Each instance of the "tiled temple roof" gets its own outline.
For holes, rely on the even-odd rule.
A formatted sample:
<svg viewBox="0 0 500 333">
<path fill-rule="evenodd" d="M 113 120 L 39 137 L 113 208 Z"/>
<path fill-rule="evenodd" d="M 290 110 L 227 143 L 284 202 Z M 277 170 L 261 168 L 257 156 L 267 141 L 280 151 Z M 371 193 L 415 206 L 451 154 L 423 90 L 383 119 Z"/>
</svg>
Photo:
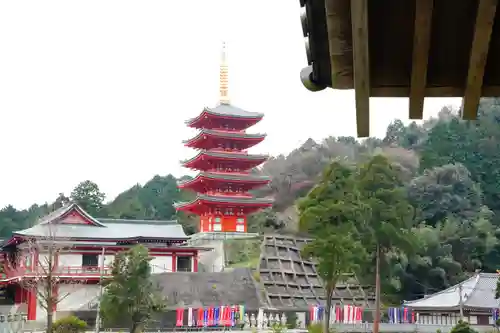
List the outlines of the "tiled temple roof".
<svg viewBox="0 0 500 333">
<path fill-rule="evenodd" d="M 230 104 L 221 104 L 214 108 L 210 108 L 206 107 L 203 111 L 204 112 L 218 116 L 230 117 L 239 118 L 263 118 L 263 113 L 250 112 L 234 106 Z M 187 120 L 186 123 L 191 123 L 199 117 L 192 118 Z"/>
<path fill-rule="evenodd" d="M 44 217 L 38 220 L 36 224 L 30 228 L 14 232 L 13 235 L 36 237 L 47 237 L 79 239 L 125 240 L 130 239 L 144 238 L 163 239 L 188 239 L 182 226 L 176 220 L 168 221 L 142 220 L 112 219 L 104 218 L 98 219 L 91 216 L 76 204 L 72 203 L 59 209 Z M 68 221 L 68 216 L 79 221 Z"/>
<path fill-rule="evenodd" d="M 494 297 L 497 283 L 499 276 L 497 273 L 478 273 L 462 282 L 462 299 L 464 308 L 479 309 L 483 309 L 500 308 L 500 301 Z M 432 310 L 440 309 L 445 310 L 454 310 L 459 309 L 460 296 L 459 285 L 456 285 L 418 300 L 406 302 L 405 305 L 411 308 L 425 310 L 425 309 Z"/>
</svg>

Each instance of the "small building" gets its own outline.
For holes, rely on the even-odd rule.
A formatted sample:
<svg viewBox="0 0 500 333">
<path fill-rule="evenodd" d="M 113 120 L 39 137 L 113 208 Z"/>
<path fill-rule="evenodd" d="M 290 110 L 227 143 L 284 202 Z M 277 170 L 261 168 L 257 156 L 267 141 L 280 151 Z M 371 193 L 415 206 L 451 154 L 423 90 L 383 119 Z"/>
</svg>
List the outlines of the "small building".
<svg viewBox="0 0 500 333">
<path fill-rule="evenodd" d="M 478 273 L 459 284 L 446 289 L 418 300 L 406 302 L 405 306 L 412 309 L 416 314 L 417 323 L 426 324 L 449 325 L 455 325 L 460 319 L 460 308 L 463 309 L 464 320 L 471 324 L 484 325 L 494 324 L 493 320 L 492 311 L 500 307 L 499 299 L 495 299 L 495 291 L 499 275 L 495 273 Z"/>
<path fill-rule="evenodd" d="M 182 226 L 176 221 L 161 221 L 94 218 L 73 202 L 42 218 L 31 228 L 14 232 L 11 238 L 3 242 L 0 254 L 3 270 L 0 276 L 0 284 L 4 292 L 3 305 L 10 305 L 14 308 L 22 308 L 27 315 L 27 320 L 44 320 L 46 312 L 37 297 L 43 294 L 41 281 L 47 278 L 48 274 L 57 279 L 53 292 L 60 300 L 55 308 L 55 312 L 70 312 L 90 305 L 98 296 L 100 279 L 111 276 L 111 266 L 117 253 L 128 249 L 137 244 L 141 244 L 148 248 L 152 257 L 151 264 L 153 274 L 176 272 L 198 272 L 198 253 L 206 248 L 190 247 L 185 244 L 189 238 L 185 233 Z"/>
</svg>

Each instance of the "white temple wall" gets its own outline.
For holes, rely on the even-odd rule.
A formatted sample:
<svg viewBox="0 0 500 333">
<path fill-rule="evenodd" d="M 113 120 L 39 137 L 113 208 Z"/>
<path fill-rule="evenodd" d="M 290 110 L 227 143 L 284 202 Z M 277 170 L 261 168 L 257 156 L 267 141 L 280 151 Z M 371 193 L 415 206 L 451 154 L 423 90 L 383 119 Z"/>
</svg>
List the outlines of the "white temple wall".
<svg viewBox="0 0 500 333">
<path fill-rule="evenodd" d="M 104 267 L 111 267 L 114 261 L 114 255 L 104 255 Z M 98 262 L 100 266 L 101 262 L 102 255 L 99 255 L 98 258 Z"/>
<path fill-rule="evenodd" d="M 152 273 L 155 274 L 168 272 L 172 272 L 172 256 L 156 256 L 158 257 L 153 257 L 153 258 L 150 262 Z"/>
<path fill-rule="evenodd" d="M 39 253 L 38 256 L 38 262 L 35 262 L 35 265 L 38 265 L 46 267 L 48 265 L 49 259 L 50 259 L 48 255 L 43 253 Z"/>
<path fill-rule="evenodd" d="M 99 284 L 63 284 L 59 286 L 59 291 L 58 296 L 61 300 L 57 307 L 57 311 L 74 311 L 82 309 L 83 310 L 88 310 L 88 305 L 92 302 L 98 297 L 99 293 Z"/>
<path fill-rule="evenodd" d="M 58 299 L 62 299 L 57 305 L 54 321 L 57 319 L 57 312 L 61 311 L 63 312 L 81 310 L 87 310 L 89 304 L 96 300 L 99 294 L 99 285 L 81 284 L 62 284 L 58 286 Z M 47 313 L 44 307 L 41 306 L 41 302 L 37 300 L 36 321 L 42 322 L 46 320 Z M 39 290 L 43 293 L 41 285 Z"/>
<path fill-rule="evenodd" d="M 36 314 L 36 321 L 45 321 L 47 316 L 46 311 L 41 305 L 41 303 L 39 299 L 37 299 Z M 38 286 L 38 289 L 39 291 L 42 295 L 45 294 L 43 290 L 45 288 L 42 286 Z M 43 261 L 40 262 L 43 263 Z"/>
<path fill-rule="evenodd" d="M 212 248 L 212 251 L 200 251 L 198 255 L 199 264 L 203 265 L 204 269 L 209 272 L 219 272 L 223 271 L 225 267 L 225 263 L 224 240 L 220 240 L 214 239 L 210 240 L 198 240 L 196 245 L 205 247 Z M 200 266 L 198 270 L 200 271 Z"/>
<path fill-rule="evenodd" d="M 60 267 L 81 267 L 82 265 L 82 254 L 59 254 L 58 265 Z"/>
</svg>

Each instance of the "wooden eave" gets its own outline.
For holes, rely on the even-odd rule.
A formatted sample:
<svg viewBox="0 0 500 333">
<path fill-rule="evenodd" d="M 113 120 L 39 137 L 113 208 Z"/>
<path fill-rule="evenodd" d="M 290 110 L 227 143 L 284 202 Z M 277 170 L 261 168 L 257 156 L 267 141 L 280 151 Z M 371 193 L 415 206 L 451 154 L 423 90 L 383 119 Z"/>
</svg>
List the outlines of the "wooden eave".
<svg viewBox="0 0 500 333">
<path fill-rule="evenodd" d="M 463 108 L 462 115 L 464 119 L 476 119 L 479 97 L 500 97 L 500 16 L 497 10 L 498 0 L 373 0 L 300 0 L 304 13 L 302 18 L 304 35 L 309 45 L 308 66 L 301 71 L 301 79 L 308 90 L 317 91 L 326 88 L 355 90 L 357 129 L 359 137 L 369 137 L 369 97 L 409 97 L 409 118 L 422 120 L 424 97 L 463 97 Z"/>
<path fill-rule="evenodd" d="M 225 197 L 219 196 L 211 196 L 207 195 L 199 194 L 195 199 L 189 202 L 184 202 L 175 204 L 175 208 L 178 210 L 188 210 L 191 208 L 201 204 L 213 204 L 215 205 L 220 204 L 230 206 L 253 207 L 271 207 L 273 203 L 272 200 L 251 197 L 245 198 L 230 196 Z"/>
<path fill-rule="evenodd" d="M 178 183 L 178 188 L 186 188 L 203 181 L 210 181 L 228 183 L 239 183 L 257 185 L 265 185 L 271 181 L 269 177 L 261 176 L 257 176 L 241 174 L 229 174 L 206 172 L 201 172 L 194 177 L 195 178 Z"/>
<path fill-rule="evenodd" d="M 182 142 L 186 145 L 191 145 L 201 141 L 205 140 L 205 137 L 208 137 L 221 139 L 237 141 L 249 141 L 260 142 L 266 138 L 266 134 L 251 134 L 238 132 L 234 132 L 214 130 L 202 129 L 195 137 L 189 139 Z"/>
<path fill-rule="evenodd" d="M 201 151 L 196 155 L 192 158 L 181 162 L 182 165 L 188 167 L 203 158 L 209 160 L 209 159 L 214 160 L 224 160 L 243 161 L 248 162 L 255 161 L 257 165 L 262 163 L 268 159 L 268 155 L 253 155 L 241 153 L 224 153 L 205 151 Z"/>
</svg>

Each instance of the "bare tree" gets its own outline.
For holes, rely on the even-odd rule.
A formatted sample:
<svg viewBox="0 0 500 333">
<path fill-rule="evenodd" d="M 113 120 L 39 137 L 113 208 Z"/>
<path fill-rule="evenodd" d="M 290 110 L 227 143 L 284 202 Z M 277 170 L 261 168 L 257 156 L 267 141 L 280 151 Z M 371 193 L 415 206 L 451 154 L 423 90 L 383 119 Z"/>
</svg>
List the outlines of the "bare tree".
<svg viewBox="0 0 500 333">
<path fill-rule="evenodd" d="M 25 262 L 25 271 L 24 276 L 20 281 L 21 287 L 35 294 L 38 303 L 46 312 L 46 332 L 51 333 L 52 331 L 54 312 L 58 304 L 70 295 L 77 288 L 70 288 L 73 290 L 60 293 L 59 286 L 64 284 L 79 285 L 85 283 L 85 279 L 81 278 L 77 278 L 69 276 L 71 272 L 62 270 L 58 264 L 60 254 L 67 252 L 73 247 L 71 240 L 63 237 L 58 237 L 57 233 L 58 225 L 51 223 L 47 223 L 43 225 L 44 234 L 36 237 L 26 237 L 24 242 L 19 247 L 18 257 Z M 62 273 L 67 276 L 61 277 Z"/>
</svg>

